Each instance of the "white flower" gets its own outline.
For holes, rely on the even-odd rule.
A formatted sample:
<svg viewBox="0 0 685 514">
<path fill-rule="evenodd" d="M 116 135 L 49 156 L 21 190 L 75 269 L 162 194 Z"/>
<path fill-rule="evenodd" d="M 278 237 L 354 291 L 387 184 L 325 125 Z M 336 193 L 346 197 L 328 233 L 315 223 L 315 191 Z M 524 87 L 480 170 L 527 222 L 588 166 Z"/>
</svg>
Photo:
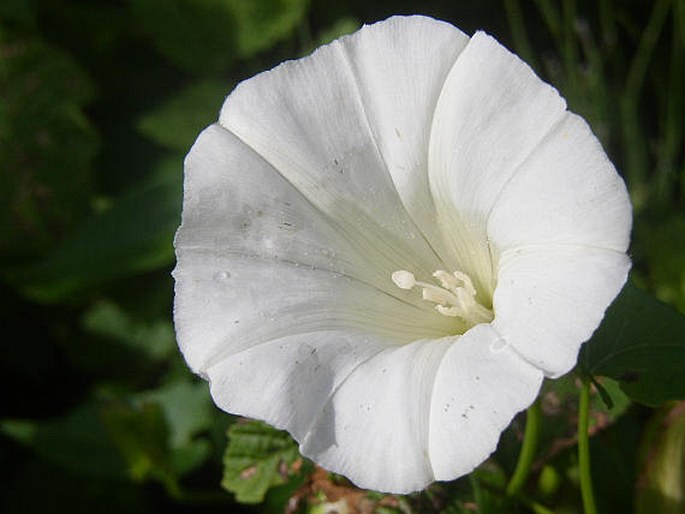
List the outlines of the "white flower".
<svg viewBox="0 0 685 514">
<path fill-rule="evenodd" d="M 469 38 L 451 25 L 423 17 L 393 17 L 241 83 L 226 100 L 218 122 L 202 132 L 186 160 L 183 221 L 175 242 L 177 251 L 175 319 L 179 343 L 190 368 L 210 381 L 213 400 L 228 412 L 264 420 L 293 434 L 305 456 L 367 488 L 398 493 L 417 490 L 435 480 L 449 480 L 472 471 L 496 448 L 500 433 L 516 413 L 534 401 L 544 376 L 557 377 L 574 367 L 580 345 L 589 338 L 627 278 L 631 209 L 624 185 L 585 122 L 566 110 L 565 101 L 524 63 L 483 32 Z"/>
</svg>

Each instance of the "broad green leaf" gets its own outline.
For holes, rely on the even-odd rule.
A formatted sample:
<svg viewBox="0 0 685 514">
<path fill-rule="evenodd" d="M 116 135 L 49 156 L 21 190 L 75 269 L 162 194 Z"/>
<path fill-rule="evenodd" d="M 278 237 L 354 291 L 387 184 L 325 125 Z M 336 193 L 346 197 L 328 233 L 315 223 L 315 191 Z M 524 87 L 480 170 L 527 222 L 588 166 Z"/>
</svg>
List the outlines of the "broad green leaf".
<svg viewBox="0 0 685 514">
<path fill-rule="evenodd" d="M 591 375 L 606 376 L 619 381 L 624 392 L 634 400 L 654 406 L 668 400 L 685 398 L 685 317 L 672 308 L 658 301 L 629 282 L 606 314 L 605 319 L 590 341 L 584 345 L 579 361 L 579 366 L 582 371 Z"/>
<path fill-rule="evenodd" d="M 177 150 L 184 153 L 188 151 L 201 130 L 217 120 L 222 101 L 229 91 L 227 84 L 219 81 L 205 80 L 196 83 L 182 90 L 169 100 L 146 114 L 138 123 L 138 129 L 144 134 L 154 141 L 173 150 Z"/>
<path fill-rule="evenodd" d="M 5 273 L 6 277 L 17 285 L 27 296 L 42 302 L 54 302 L 62 300 L 84 290 L 111 280 L 170 265 L 174 259 L 172 239 L 180 221 L 182 177 L 182 164 L 180 158 L 166 161 L 161 171 L 115 200 L 108 210 L 89 219 L 44 261 L 25 269 Z"/>
<path fill-rule="evenodd" d="M 224 455 L 224 474 L 222 486 L 235 494 L 238 501 L 242 503 L 258 503 L 264 500 L 265 495 L 270 488 L 287 483 L 293 475 L 297 474 L 302 464 L 297 445 L 287 433 L 273 428 L 259 421 L 238 421 L 229 428 L 228 433 L 229 442 Z"/>
<path fill-rule="evenodd" d="M 164 359 L 177 352 L 173 327 L 169 320 L 158 320 L 153 323 L 147 323 L 134 319 L 122 308 L 110 301 L 103 300 L 93 305 L 84 315 L 82 325 L 85 330 L 90 333 L 115 340 L 126 346 L 157 360 Z"/>
<path fill-rule="evenodd" d="M 639 409 L 627 413 L 619 418 L 614 424 L 598 433 L 590 428 L 592 436 L 590 440 L 591 471 L 598 513 L 628 513 L 632 511 L 632 491 L 636 478 L 636 471 L 635 462 L 641 434 L 641 423 Z M 575 450 L 569 453 L 575 457 Z"/>
<path fill-rule="evenodd" d="M 14 34 L 0 26 L 0 155 L 2 159 L 0 166 L 0 266 L 28 258 L 36 258 L 50 248 L 88 212 L 91 188 L 92 164 L 98 146 L 98 136 L 82 110 L 93 96 L 93 88 L 87 76 L 69 56 L 36 36 Z M 18 16 L 30 16 L 30 11 L 22 14 L 19 1 L 2 7 L 11 10 Z"/>
</svg>

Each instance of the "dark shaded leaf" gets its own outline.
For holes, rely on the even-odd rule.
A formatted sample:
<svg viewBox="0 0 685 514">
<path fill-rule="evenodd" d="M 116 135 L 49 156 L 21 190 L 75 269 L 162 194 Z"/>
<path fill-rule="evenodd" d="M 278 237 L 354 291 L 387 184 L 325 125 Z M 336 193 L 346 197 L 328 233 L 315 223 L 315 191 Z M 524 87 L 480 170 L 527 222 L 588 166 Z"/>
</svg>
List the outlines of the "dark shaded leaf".
<svg viewBox="0 0 685 514">
<path fill-rule="evenodd" d="M 158 173 L 114 201 L 112 206 L 104 213 L 88 220 L 46 260 L 27 269 L 5 273 L 8 279 L 16 284 L 28 296 L 40 302 L 56 302 L 96 285 L 128 275 L 152 270 L 169 265 L 174 261 L 172 239 L 180 220 L 182 185 L 181 159 L 169 159 L 162 168 L 163 173 Z"/>
<path fill-rule="evenodd" d="M 194 84 L 181 91 L 171 99 L 145 115 L 137 124 L 140 131 L 154 141 L 173 150 L 177 150 L 183 153 L 187 152 L 202 129 L 217 120 L 222 101 L 229 91 L 230 87 L 221 81 L 206 80 Z"/>
<path fill-rule="evenodd" d="M 74 223 L 88 212 L 91 188 L 91 165 L 98 146 L 98 136 L 83 112 L 83 107 L 93 97 L 93 89 L 87 76 L 69 56 L 35 36 L 14 35 L 0 26 L 0 154 L 2 158 L 0 184 L 0 264 L 9 264 L 24 258 L 35 258 L 55 244 Z M 21 16 L 20 3 L 13 2 L 17 16 Z"/>
<path fill-rule="evenodd" d="M 49 461 L 82 474 L 118 478 L 127 477 L 127 468 L 125 462 L 110 440 L 103 420 L 104 406 L 95 402 L 87 402 L 62 418 L 45 422 L 13 420 L 5 420 L 0 425 L 0 432 L 29 447 L 39 456 Z"/>
<path fill-rule="evenodd" d="M 579 361 L 580 369 L 587 374 L 606 376 L 618 381 L 626 394 L 637 401 L 654 406 L 668 400 L 685 398 L 685 316 L 635 287 L 629 282 L 606 314 L 604 322 L 589 341 L 583 347 Z"/>
</svg>

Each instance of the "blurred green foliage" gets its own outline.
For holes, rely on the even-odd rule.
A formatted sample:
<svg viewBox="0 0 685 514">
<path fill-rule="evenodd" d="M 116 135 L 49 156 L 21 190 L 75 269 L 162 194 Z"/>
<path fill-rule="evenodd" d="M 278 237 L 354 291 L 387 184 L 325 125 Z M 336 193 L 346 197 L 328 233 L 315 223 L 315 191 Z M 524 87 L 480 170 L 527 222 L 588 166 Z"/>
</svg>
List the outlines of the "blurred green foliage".
<svg viewBox="0 0 685 514">
<path fill-rule="evenodd" d="M 685 79 L 685 1 L 572 0 L 404 1 L 241 0 L 5 0 L 0 3 L 0 322 L 5 329 L 0 344 L 3 400 L 0 404 L 1 511 L 10 513 L 47 511 L 94 512 L 326 512 L 364 507 L 369 512 L 486 513 L 579 512 L 578 463 L 575 455 L 578 381 L 572 376 L 546 384 L 539 400 L 544 422 L 531 474 L 520 495 L 508 497 L 505 488 L 517 462 L 524 417 L 518 417 L 504 434 L 495 456 L 471 476 L 406 497 L 368 493 L 301 460 L 290 437 L 259 423 L 238 421 L 214 408 L 205 383 L 191 376 L 176 348 L 171 320 L 172 297 L 173 235 L 180 218 L 183 157 L 202 128 L 215 120 L 223 98 L 241 80 L 390 14 L 421 13 L 447 20 L 469 33 L 481 27 L 515 50 L 566 96 L 570 108 L 587 118 L 627 181 L 635 207 L 634 282 L 685 313 L 685 159 L 684 153 Z M 625 291 L 583 355 L 580 373 L 598 375 L 591 408 L 592 454 L 598 505 L 605 512 L 643 512 L 657 505 L 665 512 L 684 512 L 683 460 L 668 458 L 684 450 L 683 395 L 683 320 L 677 313 L 631 287 Z M 621 329 L 630 334 L 616 352 L 614 335 Z M 650 337 L 658 342 L 647 353 L 641 348 Z"/>
</svg>

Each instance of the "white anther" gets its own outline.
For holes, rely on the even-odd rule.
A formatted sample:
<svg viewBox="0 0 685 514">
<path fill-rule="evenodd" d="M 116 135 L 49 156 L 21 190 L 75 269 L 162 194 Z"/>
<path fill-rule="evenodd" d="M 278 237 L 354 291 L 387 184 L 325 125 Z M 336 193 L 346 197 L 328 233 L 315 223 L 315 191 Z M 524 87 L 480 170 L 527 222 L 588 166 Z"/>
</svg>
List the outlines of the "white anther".
<svg viewBox="0 0 685 514">
<path fill-rule="evenodd" d="M 410 290 L 416 285 L 416 281 L 414 276 L 412 273 L 405 270 L 400 270 L 392 273 L 391 277 L 393 282 L 400 288 L 406 290 Z"/>
<path fill-rule="evenodd" d="M 479 303 L 476 298 L 476 290 L 470 277 L 465 273 L 458 271 L 452 273 L 442 270 L 435 271 L 432 276 L 440 282 L 441 286 L 418 281 L 412 273 L 405 270 L 399 270 L 392 273 L 392 280 L 400 289 L 409 290 L 415 287 L 422 287 L 422 299 L 435 303 L 435 308 L 439 314 L 451 317 L 459 317 L 471 326 L 485 322 L 490 322 L 494 316 L 492 311 Z"/>
<path fill-rule="evenodd" d="M 461 281 L 461 287 L 467 291 L 471 296 L 476 296 L 476 291 L 471 279 L 467 274 L 459 271 L 454 271 L 453 276 L 459 281 Z"/>
</svg>

